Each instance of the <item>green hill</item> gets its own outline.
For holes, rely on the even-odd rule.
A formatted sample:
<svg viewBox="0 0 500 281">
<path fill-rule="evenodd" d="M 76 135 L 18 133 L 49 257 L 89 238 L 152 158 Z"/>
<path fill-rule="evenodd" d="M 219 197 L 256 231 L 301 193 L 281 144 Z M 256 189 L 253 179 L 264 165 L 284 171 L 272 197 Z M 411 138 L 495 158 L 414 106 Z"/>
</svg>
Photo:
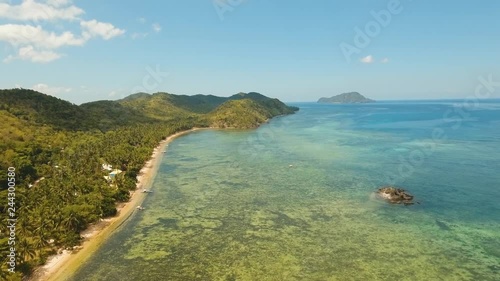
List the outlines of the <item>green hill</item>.
<svg viewBox="0 0 500 281">
<path fill-rule="evenodd" d="M 288 114 L 292 114 L 299 109 L 297 108 L 288 106 L 277 99 L 272 99 L 257 93 L 252 92 L 250 93 L 239 93 L 228 98 L 230 99 L 210 113 L 211 127 L 232 128 L 254 128 L 265 122 L 269 119 L 276 116 Z"/>
<path fill-rule="evenodd" d="M 187 111 L 203 114 L 207 113 L 213 110 L 218 106 L 228 100 L 227 98 L 210 95 L 196 95 L 192 96 L 182 95 L 172 95 L 168 95 L 168 100 L 174 105 Z"/>
<path fill-rule="evenodd" d="M 118 101 L 97 101 L 83 104 L 79 106 L 57 98 L 26 89 L 14 89 L 10 90 L 0 90 L 0 111 L 3 111 L 2 118 L 15 120 L 10 123 L 24 121 L 31 125 L 38 126 L 47 126 L 56 130 L 84 131 L 95 130 L 106 131 L 115 129 L 119 127 L 184 120 L 188 119 L 197 122 L 201 126 L 214 126 L 244 128 L 254 127 L 268 119 L 280 115 L 294 113 L 298 108 L 290 107 L 279 101 L 254 92 L 237 94 L 227 98 L 210 95 L 177 95 L 161 92 L 153 94 L 141 93 L 134 94 Z M 28 125 L 18 125 L 16 130 L 21 130 Z M 12 135 L 12 139 L 20 138 L 11 132 L 6 135 Z"/>
<path fill-rule="evenodd" d="M 299 109 L 297 108 L 288 106 L 277 99 L 272 99 L 258 93 L 250 92 L 252 93 L 239 93 L 230 97 L 229 100 L 223 103 L 212 112 L 210 114 L 210 123 L 212 127 L 229 128 L 254 128 L 265 122 L 269 119 L 279 115 L 292 114 Z"/>
<path fill-rule="evenodd" d="M 245 93 L 241 92 L 239 93 L 234 95 L 228 98 L 231 100 L 250 99 L 254 100 L 255 101 L 264 101 L 270 99 L 270 98 L 263 95 L 259 93 L 253 92 Z"/>
<path fill-rule="evenodd" d="M 122 101 L 130 101 L 143 98 L 146 98 L 152 95 L 143 92 L 139 92 L 139 93 L 132 94 L 122 99 Z"/>
<path fill-rule="evenodd" d="M 254 100 L 248 99 L 242 99 L 240 100 L 231 100 L 224 103 L 211 113 L 210 114 L 210 123 L 212 127 L 225 128 L 254 128 L 263 123 L 271 117 L 272 117 L 271 113 Z"/>
<path fill-rule="evenodd" d="M 45 125 L 58 130 L 84 131 L 93 130 L 107 131 L 119 127 L 187 119 L 198 120 L 201 125 L 213 125 L 221 123 L 214 122 L 214 116 L 222 116 L 220 112 L 214 113 L 224 103 L 235 100 L 251 100 L 257 103 L 258 107 L 265 111 L 266 119 L 279 115 L 291 114 L 298 109 L 287 106 L 277 99 L 272 99 L 258 93 L 239 93 L 228 98 L 209 95 L 196 95 L 192 96 L 163 93 L 148 94 L 144 93 L 137 93 L 117 101 L 97 101 L 83 104 L 79 106 L 57 98 L 26 89 L 12 89 L 10 90 L 0 90 L 0 110 L 4 110 L 12 118 L 23 120 L 30 124 L 39 126 Z M 244 113 L 256 116 L 239 116 L 239 120 L 246 117 L 260 120 L 262 115 L 254 108 L 250 110 L 256 104 L 252 104 Z M 236 103 L 230 103 L 224 107 L 225 112 L 229 114 L 231 105 L 235 106 L 234 110 L 242 110 Z M 241 126 L 234 119 L 231 127 L 247 128 L 249 123 L 243 122 Z M 8 118 L 5 113 L 3 118 Z"/>
<path fill-rule="evenodd" d="M 139 110 L 125 106 L 115 101 L 97 101 L 80 105 L 80 108 L 83 109 L 86 114 L 86 121 L 87 127 L 93 128 L 97 128 L 102 131 L 107 131 L 117 127 L 118 126 L 124 126 L 142 123 L 147 123 L 156 121 L 155 119 L 145 116 L 144 113 Z"/>
<path fill-rule="evenodd" d="M 152 119 L 161 120 L 165 120 L 163 121 L 174 119 L 179 116 L 184 116 L 194 114 L 190 110 L 177 106 L 172 102 L 172 95 L 167 93 L 156 93 L 152 95 L 142 95 L 132 99 L 126 98 L 116 102 L 127 108 L 129 108 L 141 113 L 142 115 Z"/>
<path fill-rule="evenodd" d="M 300 110 L 296 107 L 290 106 L 285 105 L 284 103 L 277 99 L 273 99 L 260 94 L 255 92 L 251 92 L 247 94 L 243 93 L 236 94 L 228 98 L 231 100 L 235 100 L 248 99 L 255 101 L 260 105 L 266 109 L 272 115 L 269 117 L 279 116 L 277 115 L 293 114 L 294 112 Z"/>
<path fill-rule="evenodd" d="M 63 100 L 31 90 L 25 89 L 12 89 L 10 90 L 0 90 L 0 110 L 5 110 L 19 119 L 24 120 L 41 125 L 48 125 L 58 129 L 65 129 L 70 130 L 77 129 L 84 130 L 88 129 L 86 122 L 87 118 L 86 111 L 78 106 Z"/>
<path fill-rule="evenodd" d="M 258 93 L 240 93 L 227 98 L 210 95 L 196 95 L 192 96 L 180 95 L 159 92 L 152 95 L 140 94 L 117 101 L 125 107 L 144 114 L 146 116 L 155 120 L 175 120 L 179 118 L 191 118 L 200 122 L 208 126 L 217 127 L 252 128 L 268 119 L 278 115 L 291 114 L 299 109 L 293 107 L 289 107 L 277 99 L 272 99 Z M 230 101 L 240 101 L 247 100 L 253 102 L 235 103 Z M 253 123 L 248 120 L 260 120 Z M 266 116 L 262 121 L 262 116 Z M 238 115 L 234 114 L 238 111 Z"/>
</svg>

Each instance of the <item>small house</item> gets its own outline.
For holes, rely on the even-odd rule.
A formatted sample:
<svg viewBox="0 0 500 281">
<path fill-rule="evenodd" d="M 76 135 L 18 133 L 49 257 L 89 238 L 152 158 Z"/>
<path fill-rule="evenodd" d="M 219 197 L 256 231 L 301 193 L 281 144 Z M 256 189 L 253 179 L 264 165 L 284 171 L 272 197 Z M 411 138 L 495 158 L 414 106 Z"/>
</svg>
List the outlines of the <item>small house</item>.
<svg viewBox="0 0 500 281">
<path fill-rule="evenodd" d="M 122 171 L 118 169 L 113 170 L 110 174 L 109 172 L 109 178 L 112 180 L 114 180 L 116 176 L 117 175 L 121 173 L 122 173 Z"/>
<path fill-rule="evenodd" d="M 105 170 L 112 171 L 112 165 L 108 164 L 102 164 L 102 169 Z"/>
</svg>

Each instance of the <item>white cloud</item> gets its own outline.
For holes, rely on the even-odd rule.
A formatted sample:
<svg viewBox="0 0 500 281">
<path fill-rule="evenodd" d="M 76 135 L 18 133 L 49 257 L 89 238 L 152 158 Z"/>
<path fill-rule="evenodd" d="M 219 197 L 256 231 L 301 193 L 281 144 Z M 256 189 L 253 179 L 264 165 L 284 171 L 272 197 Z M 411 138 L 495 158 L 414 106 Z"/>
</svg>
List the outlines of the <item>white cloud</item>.
<svg viewBox="0 0 500 281">
<path fill-rule="evenodd" d="M 162 29 L 161 25 L 157 23 L 156 23 L 152 24 L 152 26 L 153 30 L 157 33 L 159 33 Z"/>
<path fill-rule="evenodd" d="M 46 94 L 54 96 L 57 96 L 64 93 L 68 93 L 71 92 L 72 89 L 71 88 L 61 87 L 51 87 L 46 84 L 40 83 L 35 85 L 30 89 Z"/>
<path fill-rule="evenodd" d="M 26 45 L 33 45 L 37 47 L 49 49 L 56 49 L 65 46 L 82 46 L 86 41 L 84 38 L 78 38 L 72 33 L 68 31 L 58 35 L 53 32 L 44 31 L 41 26 L 10 24 L 6 24 L 4 25 L 0 25 L 0 41 L 5 41 L 16 47 Z"/>
<path fill-rule="evenodd" d="M 381 63 L 388 63 L 389 61 L 389 59 L 387 58 L 383 58 L 381 61 Z"/>
<path fill-rule="evenodd" d="M 138 22 L 142 24 L 146 23 L 147 20 L 143 17 L 141 17 L 137 19 Z"/>
<path fill-rule="evenodd" d="M 23 21 L 23 23 L 17 24 L 10 23 L 6 24 L 0 24 L 0 42 L 6 42 L 15 48 L 17 54 L 13 54 L 4 59 L 4 62 L 9 62 L 16 59 L 26 60 L 43 63 L 55 60 L 63 56 L 57 52 L 57 49 L 66 46 L 83 46 L 88 40 L 98 37 L 108 40 L 125 33 L 125 30 L 116 27 L 110 23 L 100 22 L 94 19 L 87 22 L 79 17 L 85 13 L 85 11 L 73 5 L 71 0 L 24 0 L 19 4 L 15 5 L 5 1 L 0 1 L 0 19 Z M 57 30 L 66 25 L 54 21 L 61 21 L 72 22 L 79 21 L 79 26 L 81 34 L 69 30 L 58 32 L 50 31 L 51 26 Z M 48 21 L 48 24 L 40 25 L 38 21 Z"/>
<path fill-rule="evenodd" d="M 4 62 L 7 63 L 17 59 L 29 61 L 37 63 L 47 63 L 60 58 L 63 55 L 51 51 L 37 50 L 32 46 L 27 46 L 19 49 L 18 54 L 16 55 L 10 55 L 4 59 Z"/>
<path fill-rule="evenodd" d="M 113 26 L 112 24 L 108 23 L 99 22 L 95 20 L 89 21 L 83 21 L 80 23 L 84 31 L 83 33 L 84 37 L 88 37 L 88 36 L 92 37 L 99 36 L 106 40 L 108 40 L 114 37 L 124 34 L 125 30 L 120 29 Z"/>
<path fill-rule="evenodd" d="M 363 63 L 365 63 L 369 64 L 374 62 L 373 56 L 372 55 L 368 55 L 368 56 L 362 58 L 359 60 Z"/>
<path fill-rule="evenodd" d="M 0 18 L 22 21 L 59 20 L 76 20 L 85 13 L 83 10 L 73 5 L 69 6 L 66 6 L 70 1 L 58 0 L 52 0 L 47 3 L 42 3 L 31 0 L 23 0 L 21 4 L 17 5 L 13 5 L 5 3 L 0 3 Z"/>
<path fill-rule="evenodd" d="M 48 4 L 55 7 L 67 6 L 68 5 L 73 1 L 69 0 L 47 0 L 47 4 Z"/>
</svg>

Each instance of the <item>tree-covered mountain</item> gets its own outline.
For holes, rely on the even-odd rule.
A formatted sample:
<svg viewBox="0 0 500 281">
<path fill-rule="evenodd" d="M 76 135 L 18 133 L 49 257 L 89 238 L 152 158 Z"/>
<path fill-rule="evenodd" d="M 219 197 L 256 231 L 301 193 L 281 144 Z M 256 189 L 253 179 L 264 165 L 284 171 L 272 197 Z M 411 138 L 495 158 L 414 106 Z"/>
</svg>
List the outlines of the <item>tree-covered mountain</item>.
<svg viewBox="0 0 500 281">
<path fill-rule="evenodd" d="M 277 99 L 271 99 L 258 93 L 252 92 L 248 93 L 239 93 L 230 97 L 228 101 L 226 101 L 209 113 L 210 118 L 209 119 L 212 127 L 229 128 L 254 128 L 265 122 L 269 119 L 276 116 L 287 114 L 292 114 L 299 109 L 298 108 L 288 106 Z"/>
<path fill-rule="evenodd" d="M 253 128 L 258 126 L 271 117 L 270 111 L 267 110 L 256 101 L 248 99 L 242 99 L 240 100 L 231 100 L 220 105 L 215 111 L 210 114 L 210 123 L 212 127 L 227 128 Z"/>
<path fill-rule="evenodd" d="M 255 92 L 247 93 L 240 93 L 227 98 L 210 95 L 196 95 L 192 96 L 171 94 L 161 92 L 153 94 L 141 93 L 134 94 L 117 101 L 104 100 L 87 103 L 78 106 L 57 98 L 26 89 L 12 89 L 10 90 L 0 90 L 0 110 L 4 110 L 15 117 L 37 125 L 46 125 L 55 129 L 79 131 L 96 130 L 106 131 L 118 127 L 139 124 L 148 124 L 189 118 L 200 121 L 201 125 L 215 121 L 213 116 L 221 116 L 220 112 L 214 113 L 224 103 L 235 100 L 254 100 L 266 113 L 267 119 L 278 115 L 294 113 L 298 108 L 288 106 L 277 99 L 273 99 Z M 247 127 L 247 122 L 241 126 L 233 122 L 234 128 Z M 240 119 L 247 117 L 251 119 L 258 116 L 240 116 Z M 248 110 L 249 114 L 256 111 Z M 234 109 L 241 110 L 240 106 Z"/>
<path fill-rule="evenodd" d="M 294 112 L 300 110 L 296 107 L 286 105 L 277 99 L 273 99 L 260 94 L 255 92 L 251 92 L 247 94 L 245 93 L 239 93 L 230 97 L 229 96 L 229 100 L 238 100 L 247 99 L 252 100 L 256 102 L 261 106 L 267 110 L 271 114 L 270 118 L 278 115 L 289 114 L 293 114 Z"/>
<path fill-rule="evenodd" d="M 117 127 L 118 126 L 124 126 L 143 123 L 148 123 L 156 121 L 152 118 L 144 115 L 144 113 L 139 110 L 125 106 L 120 103 L 113 101 L 97 101 L 80 105 L 86 114 L 85 118 L 85 122 L 89 128 L 96 128 L 102 131 L 107 131 Z"/>
<path fill-rule="evenodd" d="M 272 99 L 256 93 L 241 93 L 228 98 L 205 95 L 188 96 L 163 93 L 139 93 L 117 101 L 99 101 L 78 105 L 30 90 L 22 89 L 0 90 L 0 183 L 0 197 L 8 198 L 7 170 L 11 167 L 15 169 L 15 203 L 17 223 L 16 232 L 17 270 L 25 275 L 30 273 L 33 267 L 44 263 L 47 257 L 62 248 L 68 248 L 78 244 L 81 239 L 79 233 L 91 223 L 116 213 L 115 203 L 129 200 L 130 191 L 136 189 L 136 177 L 158 143 L 173 133 L 195 127 L 240 128 L 254 128 L 274 116 L 293 113 L 297 108 L 289 107 L 276 99 Z M 0 225 L 0 280 L 20 280 L 20 274 L 13 275 L 6 272 L 8 249 L 8 230 L 5 223 Z M 104 178 L 110 172 L 103 169 L 102 164 L 109 164 L 123 172 L 110 181 Z M 4 222 L 8 215 L 9 201 L 4 200 L 0 206 Z"/>
<path fill-rule="evenodd" d="M 255 92 L 245 93 L 239 93 L 228 98 L 209 95 L 196 95 L 192 96 L 182 95 L 177 95 L 160 92 L 152 95 L 142 94 L 132 97 L 128 97 L 119 101 L 120 104 L 126 107 L 141 111 L 146 115 L 158 119 L 163 119 L 184 114 L 201 117 L 204 114 L 210 114 L 219 107 L 228 101 L 245 99 L 255 101 L 262 108 L 269 111 L 270 117 L 285 114 L 290 114 L 299 109 L 285 105 L 279 100 L 270 98 Z"/>
<path fill-rule="evenodd" d="M 318 103 L 340 103 L 344 104 L 347 103 L 371 103 L 376 101 L 367 98 L 357 92 L 350 92 L 348 93 L 344 93 L 339 95 L 333 96 L 329 98 L 323 97 L 318 100 Z"/>
<path fill-rule="evenodd" d="M 39 125 L 48 125 L 57 129 L 69 129 L 78 128 L 83 130 L 88 129 L 85 123 L 87 115 L 84 109 L 69 102 L 28 89 L 12 89 L 10 90 L 0 90 L 0 110 L 4 110 L 18 118 Z"/>
</svg>

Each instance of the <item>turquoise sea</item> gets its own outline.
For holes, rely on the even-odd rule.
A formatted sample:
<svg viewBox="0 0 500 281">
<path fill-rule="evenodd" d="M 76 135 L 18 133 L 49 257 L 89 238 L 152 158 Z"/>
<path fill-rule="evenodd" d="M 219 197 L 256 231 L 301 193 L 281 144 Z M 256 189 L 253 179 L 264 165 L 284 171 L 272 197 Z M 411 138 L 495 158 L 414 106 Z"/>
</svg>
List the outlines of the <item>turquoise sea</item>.
<svg viewBox="0 0 500 281">
<path fill-rule="evenodd" d="M 146 210 L 135 212 L 130 218 L 71 279 L 75 281 L 102 280 L 334 280 L 500 280 L 500 99 L 465 104 L 459 100 L 442 101 L 393 102 L 353 105 L 323 105 L 311 103 L 293 104 L 300 107 L 298 114 L 276 118 L 258 129 L 249 131 L 211 130 L 195 132 L 179 138 L 170 144 L 149 195 L 144 203 Z M 408 206 L 387 204 L 373 197 L 375 189 L 388 184 L 394 184 L 412 193 L 420 204 Z"/>
</svg>

